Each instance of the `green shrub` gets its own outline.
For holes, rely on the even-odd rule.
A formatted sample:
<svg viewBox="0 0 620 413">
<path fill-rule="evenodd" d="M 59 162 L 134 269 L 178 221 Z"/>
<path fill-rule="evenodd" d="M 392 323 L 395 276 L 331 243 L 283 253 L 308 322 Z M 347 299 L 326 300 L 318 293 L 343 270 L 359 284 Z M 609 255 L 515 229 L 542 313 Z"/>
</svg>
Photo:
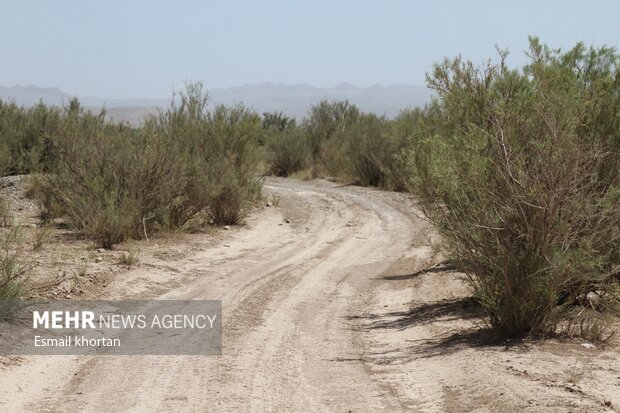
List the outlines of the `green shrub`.
<svg viewBox="0 0 620 413">
<path fill-rule="evenodd" d="M 389 133 L 395 137 L 396 143 L 396 152 L 393 157 L 390 166 L 392 182 L 392 189 L 400 191 L 405 191 L 416 192 L 412 184 L 411 174 L 412 170 L 408 165 L 407 155 L 416 151 L 423 140 L 428 136 L 433 136 L 437 134 L 444 135 L 451 133 L 449 126 L 446 121 L 440 102 L 435 98 L 433 101 L 425 107 L 402 111 L 397 118 L 389 122 Z"/>
<path fill-rule="evenodd" d="M 5 103 L 0 100 L 0 176 L 18 174 L 23 174 L 46 170 L 52 160 L 50 133 L 54 131 L 58 125 L 60 113 L 58 109 L 45 106 L 41 103 L 29 109 L 19 107 L 13 103 Z"/>
<path fill-rule="evenodd" d="M 396 137 L 392 135 L 388 129 L 386 120 L 373 114 L 362 114 L 349 128 L 346 133 L 347 143 L 342 158 L 347 159 L 351 175 L 356 182 L 365 186 L 374 186 L 390 189 L 394 188 L 393 175 L 394 157 L 398 151 L 399 146 Z"/>
<path fill-rule="evenodd" d="M 303 127 L 306 133 L 311 153 L 315 162 L 323 161 L 327 162 L 334 156 L 333 151 L 336 151 L 341 141 L 340 136 L 349 126 L 356 121 L 359 116 L 359 109 L 347 101 L 336 101 L 332 102 L 324 100 L 310 108 L 308 116 L 304 121 Z"/>
<path fill-rule="evenodd" d="M 157 231 L 180 228 L 203 210 L 211 213 L 217 223 L 237 223 L 244 217 L 250 206 L 260 195 L 260 185 L 255 176 L 259 159 L 257 141 L 260 131 L 259 117 L 241 107 L 229 108 L 219 107 L 211 112 L 206 112 L 206 101 L 200 85 L 190 85 L 178 105 L 174 105 L 167 111 L 148 120 L 143 128 L 135 129 L 107 122 L 104 113 L 95 116 L 80 109 L 77 102 L 67 109 L 53 138 L 54 161 L 49 173 L 37 176 L 34 187 L 47 217 L 64 216 L 72 226 L 106 248 L 130 238 L 142 238 Z"/>
<path fill-rule="evenodd" d="M 368 113 L 361 113 L 357 107 L 346 102 L 331 102 L 323 101 L 310 109 L 309 115 L 304 124 L 304 130 L 311 149 L 315 168 L 325 170 L 332 176 L 342 180 L 354 182 L 361 185 L 403 190 L 404 186 L 402 174 L 402 163 L 395 157 L 405 145 L 408 136 L 396 126 L 409 124 L 403 120 L 396 122 Z"/>
<path fill-rule="evenodd" d="M 185 95 L 181 95 L 181 103 L 152 122 L 151 127 L 156 134 L 165 137 L 166 141 L 177 147 L 180 162 L 186 165 L 183 195 L 176 204 L 174 215 L 175 226 L 180 226 L 200 211 L 206 209 L 217 224 L 238 224 L 246 215 L 250 207 L 260 196 L 261 185 L 256 176 L 261 158 L 258 144 L 261 133 L 261 125 L 259 116 L 241 106 L 229 107 L 219 106 L 211 111 L 206 110 L 206 100 L 200 84 L 190 84 Z"/>
<path fill-rule="evenodd" d="M 0 318 L 5 316 L 10 312 L 11 306 L 10 302 L 21 297 L 23 292 L 23 283 L 28 273 L 31 268 L 25 264 L 14 248 L 17 242 L 17 228 L 11 228 L 3 231 L 0 235 Z"/>
<path fill-rule="evenodd" d="M 307 138 L 302 129 L 297 126 L 294 120 L 290 119 L 284 117 L 266 113 L 263 119 L 264 141 L 268 173 L 278 176 L 288 176 L 309 166 L 311 156 Z"/>
<path fill-rule="evenodd" d="M 407 144 L 413 130 L 417 130 L 417 124 L 410 121 L 414 117 L 424 119 L 423 111 L 404 112 L 394 122 L 370 113 L 363 113 L 355 106 L 346 101 L 322 101 L 310 108 L 308 116 L 303 122 L 301 128 L 297 128 L 294 121 L 285 117 L 281 113 L 265 114 L 263 120 L 265 153 L 268 166 L 268 173 L 280 176 L 286 176 L 306 169 L 311 166 L 313 176 L 317 176 L 319 170 L 343 181 L 348 181 L 367 186 L 375 186 L 387 189 L 405 190 L 407 178 L 403 161 L 397 156 Z"/>
<path fill-rule="evenodd" d="M 75 107 L 68 109 L 60 131 L 55 137 L 56 160 L 49 174 L 39 175 L 37 186 L 45 210 L 52 216 L 65 216 L 73 227 L 95 240 L 98 245 L 107 248 L 130 237 L 138 234 L 142 219 L 148 214 L 156 212 L 152 206 L 160 203 L 170 183 L 166 180 L 171 177 L 163 156 L 159 157 L 154 154 L 153 143 L 146 144 L 144 138 L 123 127 L 109 124 L 105 120 L 103 114 L 97 116 L 86 113 Z"/>
<path fill-rule="evenodd" d="M 410 167 L 411 184 L 418 194 L 425 213 L 436 225 L 451 253 L 468 273 L 477 298 L 488 313 L 491 327 L 501 334 L 511 336 L 552 330 L 574 304 L 584 303 L 589 292 L 605 293 L 620 277 L 620 188 L 619 180 L 620 118 L 620 83 L 619 58 L 614 50 L 606 48 L 588 50 L 580 44 L 568 53 L 550 50 L 532 39 L 530 49 L 531 63 L 521 71 L 508 69 L 505 64 L 506 53 L 500 53 L 501 61 L 478 68 L 457 58 L 436 65 L 427 82 L 440 95 L 447 124 L 442 131 L 430 133 L 405 152 L 403 158 Z"/>
<path fill-rule="evenodd" d="M 209 207 L 209 211 L 214 222 L 219 225 L 234 224 L 239 224 L 247 214 L 252 204 L 256 202 L 260 197 L 261 184 L 252 176 L 248 176 L 242 173 L 236 172 L 231 172 L 221 176 L 217 189 L 210 200 Z"/>
</svg>

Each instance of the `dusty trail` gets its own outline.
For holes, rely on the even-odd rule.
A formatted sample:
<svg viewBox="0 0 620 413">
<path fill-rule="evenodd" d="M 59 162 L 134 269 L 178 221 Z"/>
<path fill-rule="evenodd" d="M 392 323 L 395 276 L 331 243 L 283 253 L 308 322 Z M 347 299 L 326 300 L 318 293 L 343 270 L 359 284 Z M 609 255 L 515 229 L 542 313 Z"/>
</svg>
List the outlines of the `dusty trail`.
<svg viewBox="0 0 620 413">
<path fill-rule="evenodd" d="M 407 407 L 390 386 L 383 384 L 365 364 L 351 320 L 364 312 L 371 296 L 369 288 L 373 280 L 409 251 L 426 243 L 422 223 L 408 212 L 411 208 L 405 196 L 354 187 L 341 187 L 325 182 L 304 183 L 290 180 L 268 179 L 265 184 L 267 192 L 281 199 L 280 208 L 266 208 L 247 228 L 236 231 L 225 244 L 206 249 L 175 265 L 179 274 L 164 274 L 161 270 L 137 269 L 110 286 L 108 296 L 112 298 L 144 297 L 145 288 L 137 288 L 138 280 L 180 277 L 184 282 L 161 297 L 171 299 L 222 299 L 224 314 L 223 356 L 219 357 L 174 356 L 82 357 L 33 358 L 28 361 L 22 376 L 17 372 L 12 381 L 0 380 L 5 408 L 34 411 L 282 411 L 406 411 Z M 291 218 L 292 225 L 282 224 L 284 218 Z"/>
</svg>

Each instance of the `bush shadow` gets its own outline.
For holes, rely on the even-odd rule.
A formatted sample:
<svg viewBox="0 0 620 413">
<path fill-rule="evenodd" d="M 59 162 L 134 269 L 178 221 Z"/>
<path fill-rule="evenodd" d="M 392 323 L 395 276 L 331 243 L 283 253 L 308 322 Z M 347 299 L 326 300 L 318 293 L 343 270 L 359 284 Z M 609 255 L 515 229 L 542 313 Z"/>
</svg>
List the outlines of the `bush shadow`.
<svg viewBox="0 0 620 413">
<path fill-rule="evenodd" d="M 516 346 L 523 346 L 523 340 L 508 340 L 493 334 L 486 328 L 482 326 L 483 312 L 478 302 L 472 297 L 463 297 L 420 304 L 407 311 L 376 313 L 347 317 L 347 322 L 357 331 L 363 333 L 370 333 L 382 330 L 401 331 L 411 328 L 437 323 L 437 325 L 449 329 L 443 333 L 427 338 L 412 340 L 406 340 L 397 346 L 391 345 L 386 348 L 367 352 L 358 358 L 339 357 L 332 360 L 342 362 L 361 362 L 379 365 L 394 365 L 407 363 L 414 360 L 451 355 L 467 349 L 488 348 L 504 351 Z M 455 323 L 467 320 L 469 328 Z"/>
<path fill-rule="evenodd" d="M 384 280 L 392 281 L 411 280 L 428 273 L 454 272 L 458 271 L 458 267 L 448 264 L 444 263 L 432 267 L 423 269 L 409 274 L 385 275 L 378 278 Z"/>
<path fill-rule="evenodd" d="M 382 313 L 371 313 L 359 316 L 349 316 L 346 320 L 353 321 L 357 321 L 360 325 L 360 329 L 366 331 L 381 329 L 391 329 L 402 330 L 419 325 L 428 324 L 437 321 L 470 320 L 482 317 L 482 312 L 477 302 L 471 297 L 451 299 L 442 300 L 437 302 L 425 303 L 415 307 L 407 311 L 402 311 Z"/>
</svg>

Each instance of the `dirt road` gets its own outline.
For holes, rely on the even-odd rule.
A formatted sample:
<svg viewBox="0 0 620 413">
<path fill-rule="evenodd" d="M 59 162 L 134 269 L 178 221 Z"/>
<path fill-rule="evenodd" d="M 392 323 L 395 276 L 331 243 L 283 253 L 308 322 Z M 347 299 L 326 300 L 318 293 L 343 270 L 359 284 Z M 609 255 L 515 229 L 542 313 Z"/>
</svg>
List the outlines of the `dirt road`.
<svg viewBox="0 0 620 413">
<path fill-rule="evenodd" d="M 115 278 L 105 291 L 103 298 L 223 299 L 223 356 L 30 357 L 0 376 L 0 409 L 9 411 L 146 411 L 281 412 L 516 411 L 565 410 L 569 406 L 588 407 L 585 411 L 605 411 L 606 394 L 590 397 L 565 392 L 560 385 L 550 390 L 517 374 L 519 363 L 527 364 L 527 359 L 505 348 L 476 350 L 464 339 L 455 343 L 460 346 L 420 347 L 417 343 L 459 328 L 471 328 L 472 321 L 459 316 L 459 304 L 442 303 L 464 289 L 459 276 L 446 272 L 443 278 L 430 279 L 442 274 L 441 266 L 426 274 L 415 272 L 433 265 L 427 225 L 415 215 L 415 204 L 404 195 L 333 184 L 325 181 L 307 182 L 268 178 L 264 187 L 274 205 L 254 214 L 245 227 L 225 231 L 222 240 L 166 267 L 143 265 Z M 604 378 L 613 393 L 617 360 Z M 546 395 L 539 404 L 522 400 L 537 392 Z M 415 311 L 419 303 L 433 304 Z M 548 356 L 539 361 L 553 365 Z M 431 323 L 433 317 L 446 323 Z M 584 355 L 575 354 L 576 364 Z"/>
<path fill-rule="evenodd" d="M 360 358 L 353 344 L 354 330 L 348 327 L 348 317 L 358 315 L 365 306 L 368 283 L 414 245 L 425 243 L 422 232 L 415 232 L 416 220 L 406 212 L 405 196 L 387 197 L 377 191 L 337 186 L 326 182 L 310 184 L 294 181 L 271 179 L 266 182 L 266 190 L 279 206 L 266 209 L 245 228 L 239 229 L 220 245 L 199 252 L 190 259 L 173 264 L 179 273 L 167 275 L 160 270 L 138 269 L 110 285 L 108 297 L 144 298 L 144 294 L 132 294 L 132 289 L 143 292 L 150 276 L 155 280 L 165 280 L 167 276 L 182 276 L 186 281 L 161 297 L 171 299 L 222 299 L 224 312 L 223 357 L 81 357 L 34 358 L 16 370 L 29 370 L 12 376 L 20 387 L 4 382 L 1 387 L 6 405 L 18 409 L 52 411 L 257 411 L 396 411 L 400 405 L 389 389 L 374 381 L 362 362 L 345 361 Z"/>
</svg>

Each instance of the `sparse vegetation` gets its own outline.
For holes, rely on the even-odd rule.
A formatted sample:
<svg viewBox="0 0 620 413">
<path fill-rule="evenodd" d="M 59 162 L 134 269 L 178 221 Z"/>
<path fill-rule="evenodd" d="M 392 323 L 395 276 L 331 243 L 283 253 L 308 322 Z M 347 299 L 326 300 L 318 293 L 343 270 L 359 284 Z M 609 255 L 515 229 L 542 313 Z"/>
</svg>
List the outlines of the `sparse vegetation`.
<svg viewBox="0 0 620 413">
<path fill-rule="evenodd" d="M 126 251 L 122 252 L 119 257 L 119 264 L 129 267 L 131 267 L 138 263 L 140 253 L 139 249 L 135 247 L 131 247 Z"/>
<path fill-rule="evenodd" d="M 4 198 L 0 198 L 0 227 L 10 227 L 13 223 L 13 216 L 8 203 Z"/>
<path fill-rule="evenodd" d="M 38 227 L 35 231 L 33 242 L 33 250 L 38 251 L 42 250 L 44 246 L 48 241 L 50 237 L 50 227 Z"/>
</svg>

